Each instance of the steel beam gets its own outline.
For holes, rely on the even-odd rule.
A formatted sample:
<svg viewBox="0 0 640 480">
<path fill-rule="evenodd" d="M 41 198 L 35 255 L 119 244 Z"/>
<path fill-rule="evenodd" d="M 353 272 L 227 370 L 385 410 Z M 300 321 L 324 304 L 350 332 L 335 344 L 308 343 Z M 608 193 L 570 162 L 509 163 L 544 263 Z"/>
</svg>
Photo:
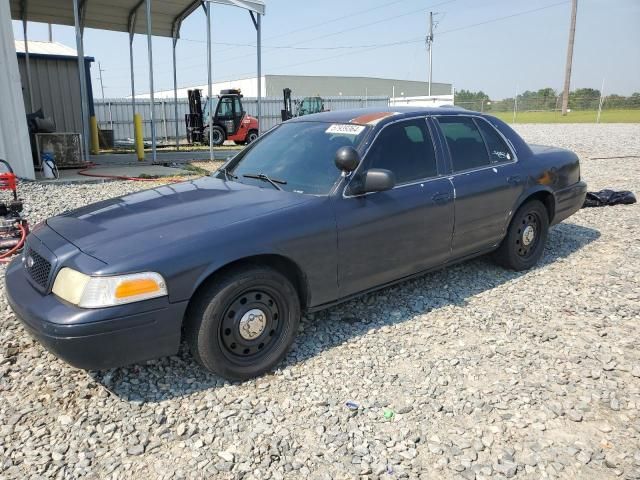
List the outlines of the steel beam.
<svg viewBox="0 0 640 480">
<path fill-rule="evenodd" d="M 154 92 L 153 60 L 152 49 L 152 28 L 151 5 L 152 0 L 146 0 L 146 6 L 147 39 L 148 49 L 149 76 L 150 92 L 151 114 L 150 118 L 151 122 L 152 152 L 152 162 L 155 163 L 157 158 L 157 152 L 155 124 L 155 115 Z"/>
<path fill-rule="evenodd" d="M 260 134 L 261 128 L 261 105 L 262 101 L 261 90 L 261 18 L 261 14 L 256 12 L 254 16 L 254 11 L 249 11 L 252 21 L 256 30 L 257 38 L 257 108 L 258 130 L 258 134 Z"/>
<path fill-rule="evenodd" d="M 82 127 L 83 143 L 85 157 L 85 161 L 89 161 L 89 129 L 88 120 L 89 111 L 87 94 L 85 63 L 83 47 L 83 34 L 84 26 L 82 20 L 84 17 L 84 10 L 86 7 L 86 2 L 82 3 L 82 12 L 78 0 L 73 0 L 74 18 L 74 22 L 78 60 L 81 102 Z"/>
<path fill-rule="evenodd" d="M 212 138 L 213 140 L 213 115 L 212 82 L 212 69 L 211 46 L 211 10 L 212 6 L 211 3 L 206 3 L 206 17 L 207 39 L 207 60 L 208 82 L 208 97 L 207 101 L 208 111 L 209 139 L 209 156 L 210 161 L 214 161 Z"/>
<path fill-rule="evenodd" d="M 176 150 L 179 150 L 179 128 L 178 107 L 177 84 L 177 78 L 176 55 L 176 48 L 178 39 L 175 36 L 172 41 L 173 65 L 174 96 L 174 107 L 175 129 L 175 140 Z"/>
<path fill-rule="evenodd" d="M 32 113 L 34 109 L 33 102 L 33 95 L 32 80 L 30 68 L 30 58 L 28 45 L 27 22 L 27 0 L 22 0 L 20 6 L 21 4 L 21 15 L 23 26 L 23 33 L 25 52 L 25 62 L 27 82 L 28 98 L 28 106 L 29 108 L 28 113 Z"/>
</svg>

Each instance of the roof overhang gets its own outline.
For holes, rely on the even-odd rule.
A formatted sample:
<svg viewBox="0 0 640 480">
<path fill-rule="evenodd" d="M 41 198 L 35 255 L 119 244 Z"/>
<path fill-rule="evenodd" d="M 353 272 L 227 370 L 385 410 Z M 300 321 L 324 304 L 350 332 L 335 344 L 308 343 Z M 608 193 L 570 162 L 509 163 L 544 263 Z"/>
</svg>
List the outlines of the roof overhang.
<svg viewBox="0 0 640 480">
<path fill-rule="evenodd" d="M 79 0 L 80 8 L 83 12 L 84 27 L 89 28 L 122 32 L 130 32 L 130 22 L 134 33 L 146 34 L 145 10 L 144 5 L 146 0 Z M 152 18 L 152 32 L 153 36 L 177 37 L 181 23 L 203 3 L 208 2 L 238 7 L 264 15 L 265 11 L 265 2 L 256 0 L 152 0 L 151 8 Z M 69 0 L 10 0 L 11 15 L 13 19 L 62 25 L 74 25 L 73 1 Z M 136 17 L 141 20 L 136 22 Z"/>
</svg>

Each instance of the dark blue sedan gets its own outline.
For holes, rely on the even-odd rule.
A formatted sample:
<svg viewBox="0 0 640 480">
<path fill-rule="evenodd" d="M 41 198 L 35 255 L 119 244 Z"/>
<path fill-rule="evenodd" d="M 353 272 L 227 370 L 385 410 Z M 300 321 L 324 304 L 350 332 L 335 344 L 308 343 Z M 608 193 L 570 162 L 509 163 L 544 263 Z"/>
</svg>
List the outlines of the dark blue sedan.
<svg viewBox="0 0 640 480">
<path fill-rule="evenodd" d="M 549 226 L 567 218 L 581 207 L 586 193 L 577 155 L 567 150 L 527 145 L 509 126 L 491 116 L 455 109 L 392 108 L 388 110 L 371 109 L 320 113 L 290 120 L 271 130 L 207 178 L 165 186 L 94 204 L 49 219 L 29 235 L 23 256 L 12 263 L 6 272 L 6 288 L 11 306 L 27 328 L 45 347 L 74 366 L 87 369 L 109 368 L 177 353 L 181 340 L 186 339 L 195 358 L 206 368 L 230 379 L 245 379 L 268 371 L 282 359 L 294 339 L 302 311 L 313 311 L 453 263 L 492 252 L 496 260 L 507 268 L 522 270 L 533 267 L 543 254 Z"/>
</svg>

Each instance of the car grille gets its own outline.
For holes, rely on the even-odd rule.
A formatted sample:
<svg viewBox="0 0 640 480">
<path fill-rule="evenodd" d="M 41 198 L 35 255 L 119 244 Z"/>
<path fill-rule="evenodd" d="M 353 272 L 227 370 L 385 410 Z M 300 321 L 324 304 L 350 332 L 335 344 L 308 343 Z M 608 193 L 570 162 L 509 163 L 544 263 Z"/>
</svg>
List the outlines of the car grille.
<svg viewBox="0 0 640 480">
<path fill-rule="evenodd" d="M 25 262 L 25 267 L 32 279 L 43 288 L 47 287 L 51 270 L 51 263 L 44 258 L 32 249 L 30 247 L 25 255 L 25 259 L 33 259 L 32 265 L 29 268 L 30 261 Z"/>
</svg>

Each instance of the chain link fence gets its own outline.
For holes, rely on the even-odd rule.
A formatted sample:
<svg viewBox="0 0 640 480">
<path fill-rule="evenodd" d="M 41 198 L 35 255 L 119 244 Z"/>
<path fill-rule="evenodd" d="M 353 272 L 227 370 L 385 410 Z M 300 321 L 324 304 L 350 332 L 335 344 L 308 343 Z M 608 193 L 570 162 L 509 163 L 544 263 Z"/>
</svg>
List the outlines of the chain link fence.
<svg viewBox="0 0 640 480">
<path fill-rule="evenodd" d="M 501 100 L 493 100 L 484 98 L 468 101 L 456 99 L 455 104 L 468 110 L 489 113 L 512 113 L 516 121 L 519 113 L 540 112 L 547 112 L 561 115 L 562 103 L 562 96 L 520 95 L 516 98 L 509 98 Z M 568 105 L 569 112 L 593 112 L 595 122 L 598 118 L 597 114 L 600 109 L 604 112 L 612 110 L 640 110 L 640 93 L 627 97 L 616 95 L 602 97 L 598 96 L 576 96 L 570 95 Z"/>
</svg>

